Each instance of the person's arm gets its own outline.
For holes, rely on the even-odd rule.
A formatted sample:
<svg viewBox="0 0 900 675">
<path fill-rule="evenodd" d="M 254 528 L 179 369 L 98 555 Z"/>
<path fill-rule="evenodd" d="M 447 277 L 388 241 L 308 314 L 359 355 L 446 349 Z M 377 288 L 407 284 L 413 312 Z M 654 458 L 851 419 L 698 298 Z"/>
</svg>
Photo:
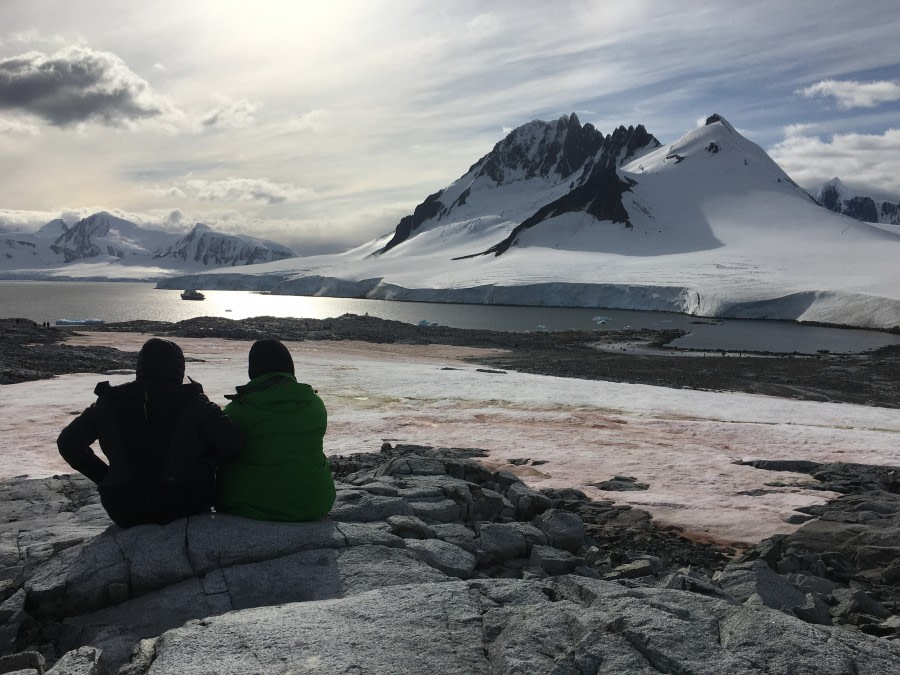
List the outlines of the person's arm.
<svg viewBox="0 0 900 675">
<path fill-rule="evenodd" d="M 212 402 L 207 400 L 204 405 L 204 416 L 199 428 L 200 435 L 206 445 L 213 449 L 213 457 L 218 458 L 236 457 L 242 450 L 245 442 L 245 435 L 240 425 L 227 416 L 219 406 Z"/>
<path fill-rule="evenodd" d="M 98 434 L 94 406 L 90 406 L 62 430 L 57 440 L 57 446 L 62 457 L 72 468 L 87 477 L 96 484 L 100 484 L 105 477 L 108 470 L 108 465 L 96 455 L 90 446 L 98 439 Z"/>
</svg>

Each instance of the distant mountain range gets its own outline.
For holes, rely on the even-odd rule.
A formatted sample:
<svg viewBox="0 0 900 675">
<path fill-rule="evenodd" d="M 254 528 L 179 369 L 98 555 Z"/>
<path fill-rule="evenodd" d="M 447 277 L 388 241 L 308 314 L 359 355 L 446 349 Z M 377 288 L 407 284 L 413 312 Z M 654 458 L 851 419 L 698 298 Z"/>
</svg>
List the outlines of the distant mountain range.
<svg viewBox="0 0 900 675">
<path fill-rule="evenodd" d="M 292 259 L 228 270 L 214 270 L 162 280 L 159 286 L 269 290 L 276 293 L 444 302 L 597 307 L 672 311 L 698 315 L 799 320 L 900 330 L 900 230 L 887 223 L 871 224 L 843 216 L 845 199 L 822 194 L 823 204 L 840 204 L 839 213 L 824 207 L 798 185 L 758 146 L 742 136 L 728 121 L 716 114 L 674 143 L 662 144 L 642 126 L 619 127 L 607 136 L 571 114 L 554 121 L 533 121 L 512 131 L 457 180 L 427 197 L 388 234 L 343 254 Z"/>
<path fill-rule="evenodd" d="M 817 203 L 832 211 L 866 222 L 900 225 L 900 203 L 883 200 L 876 200 L 869 196 L 849 191 L 836 176 L 830 181 L 824 184 L 816 196 Z"/>
<path fill-rule="evenodd" d="M 77 270 L 88 264 L 88 276 L 131 277 L 128 267 L 139 276 L 147 274 L 146 270 L 159 269 L 158 275 L 171 270 L 187 271 L 201 268 L 243 265 L 274 261 L 297 256 L 290 248 L 274 242 L 245 235 L 233 235 L 217 232 L 204 224 L 198 224 L 185 236 L 139 226 L 105 212 L 99 212 L 79 221 L 70 227 L 61 219 L 52 220 L 34 233 L 11 233 L 0 235 L 0 267 L 6 277 L 41 277 L 42 270 L 53 269 L 56 276 L 65 276 L 65 271 L 59 267 L 69 265 L 73 275 L 81 276 Z M 102 265 L 107 268 L 106 275 L 97 267 Z M 26 270 L 19 274 L 11 273 L 19 270 Z"/>
</svg>

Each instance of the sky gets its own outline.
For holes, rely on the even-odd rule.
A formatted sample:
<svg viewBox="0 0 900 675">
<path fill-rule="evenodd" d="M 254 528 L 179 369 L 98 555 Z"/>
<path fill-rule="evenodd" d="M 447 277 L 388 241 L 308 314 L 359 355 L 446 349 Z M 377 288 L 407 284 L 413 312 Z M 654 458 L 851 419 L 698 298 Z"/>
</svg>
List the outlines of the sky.
<svg viewBox="0 0 900 675">
<path fill-rule="evenodd" d="M 288 244 L 302 256 L 342 251 L 388 233 L 428 195 L 458 179 L 512 129 L 534 119 L 553 120 L 572 111 L 607 135 L 620 125 L 643 125 L 663 143 L 674 142 L 714 111 L 763 148 L 802 186 L 813 192 L 833 176 L 878 198 L 900 200 L 900 17 L 893 0 L 697 1 L 639 0 L 611 1 L 339 0 L 320 2 L 293 0 L 156 0 L 147 3 L 98 0 L 0 0 L 0 230 L 32 231 L 58 216 L 70 223 L 103 209 L 137 223 L 184 234 L 198 221 L 225 232 L 249 234 Z"/>
</svg>

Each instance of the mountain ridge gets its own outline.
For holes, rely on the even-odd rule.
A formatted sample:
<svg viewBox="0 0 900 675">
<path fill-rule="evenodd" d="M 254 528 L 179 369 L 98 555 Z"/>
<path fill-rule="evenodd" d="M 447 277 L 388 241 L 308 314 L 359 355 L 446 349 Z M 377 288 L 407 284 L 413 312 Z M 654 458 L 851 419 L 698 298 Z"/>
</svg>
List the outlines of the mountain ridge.
<svg viewBox="0 0 900 675">
<path fill-rule="evenodd" d="M 605 136 L 589 123 L 582 126 L 576 114 L 560 116 L 555 122 L 532 121 L 512 131 L 486 154 L 470 167 L 466 174 L 446 188 L 430 195 L 396 226 L 393 236 L 376 255 L 385 253 L 407 240 L 418 230 L 436 225 L 443 219 L 457 213 L 483 190 L 500 188 L 521 181 L 543 182 L 546 189 L 570 182 L 570 190 L 585 184 L 594 172 L 619 166 L 643 151 L 661 145 L 642 125 L 626 127 L 622 126 Z"/>
<path fill-rule="evenodd" d="M 834 212 L 865 222 L 877 223 L 893 225 L 900 225 L 900 203 L 881 199 L 876 200 L 870 196 L 848 190 L 838 177 L 834 177 L 820 188 L 815 198 L 820 205 Z"/>
<path fill-rule="evenodd" d="M 606 136 L 568 115 L 553 122 L 531 122 L 513 131 L 455 181 L 428 196 L 393 231 L 343 254 L 311 257 L 250 266 L 235 273 L 217 270 L 160 281 L 160 287 L 241 288 L 288 294 L 435 302 L 562 306 L 670 311 L 710 317 L 767 318 L 900 330 L 900 270 L 893 262 L 900 253 L 900 233 L 841 216 L 819 205 L 762 148 L 739 133 L 722 115 L 714 114 L 678 140 L 662 145 L 641 127 L 622 127 Z M 566 139 L 578 135 L 580 152 L 566 155 Z"/>
<path fill-rule="evenodd" d="M 235 266 L 267 262 L 297 256 L 293 250 L 279 243 L 251 236 L 226 234 L 199 223 L 185 236 L 141 226 L 102 210 L 78 221 L 70 227 L 61 219 L 51 220 L 34 233 L 10 233 L 0 237 L 0 269 L 6 269 L 6 276 L 13 276 L 20 269 L 39 275 L 40 269 L 72 264 L 105 265 L 141 269 L 143 265 L 161 275 L 183 271 L 190 267 Z M 170 261 L 176 269 L 166 270 L 164 265 Z M 127 270 L 119 269 L 118 274 L 128 276 Z"/>
</svg>

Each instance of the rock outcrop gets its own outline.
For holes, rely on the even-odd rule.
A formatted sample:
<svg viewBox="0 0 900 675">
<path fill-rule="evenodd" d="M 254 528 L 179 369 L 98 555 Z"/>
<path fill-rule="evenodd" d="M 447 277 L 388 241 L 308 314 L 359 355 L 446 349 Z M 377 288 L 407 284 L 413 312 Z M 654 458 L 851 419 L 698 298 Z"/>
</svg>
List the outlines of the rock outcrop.
<svg viewBox="0 0 900 675">
<path fill-rule="evenodd" d="M 754 467 L 775 471 L 792 471 L 810 474 L 814 480 L 804 483 L 804 487 L 841 493 L 841 497 L 826 504 L 800 508 L 798 512 L 810 519 L 802 528 L 789 535 L 777 535 L 762 542 L 744 556 L 744 561 L 761 561 L 784 576 L 796 587 L 805 593 L 823 622 L 849 625 L 867 633 L 897 638 L 900 627 L 900 467 L 842 463 L 824 464 L 806 461 L 750 461 Z"/>
<path fill-rule="evenodd" d="M 641 536 L 626 537 L 611 551 L 602 535 L 617 526 L 622 534 L 648 520 L 612 504 L 590 502 L 574 490 L 536 492 L 505 471 L 492 472 L 476 461 L 481 451 L 385 445 L 380 452 L 331 458 L 339 497 L 329 518 L 313 523 L 268 523 L 215 513 L 125 530 L 110 524 L 89 481 L 77 476 L 0 482 L 0 652 L 39 673 L 48 662 L 53 673 L 439 672 L 443 673 L 638 672 L 894 673 L 900 668 L 900 649 L 893 626 L 897 614 L 856 582 L 809 574 L 782 574 L 761 555 L 724 566 L 716 577 L 641 551 Z M 882 629 L 869 636 L 849 619 L 846 626 L 827 625 L 844 611 L 875 617 Z M 593 515 L 588 523 L 577 512 Z"/>
<path fill-rule="evenodd" d="M 900 224 L 900 203 L 886 200 L 876 200 L 869 196 L 849 193 L 841 181 L 836 177 L 821 187 L 816 197 L 818 203 L 829 210 L 866 222 L 896 225 Z"/>
<path fill-rule="evenodd" d="M 90 347 L 79 347 L 62 344 L 70 333 L 52 326 L 45 328 L 28 318 L 0 319 L 0 385 L 11 384 L 49 378 L 59 374 L 89 372 L 104 373 L 135 369 L 137 354 L 123 352 L 111 347 L 100 346 Z"/>
</svg>

